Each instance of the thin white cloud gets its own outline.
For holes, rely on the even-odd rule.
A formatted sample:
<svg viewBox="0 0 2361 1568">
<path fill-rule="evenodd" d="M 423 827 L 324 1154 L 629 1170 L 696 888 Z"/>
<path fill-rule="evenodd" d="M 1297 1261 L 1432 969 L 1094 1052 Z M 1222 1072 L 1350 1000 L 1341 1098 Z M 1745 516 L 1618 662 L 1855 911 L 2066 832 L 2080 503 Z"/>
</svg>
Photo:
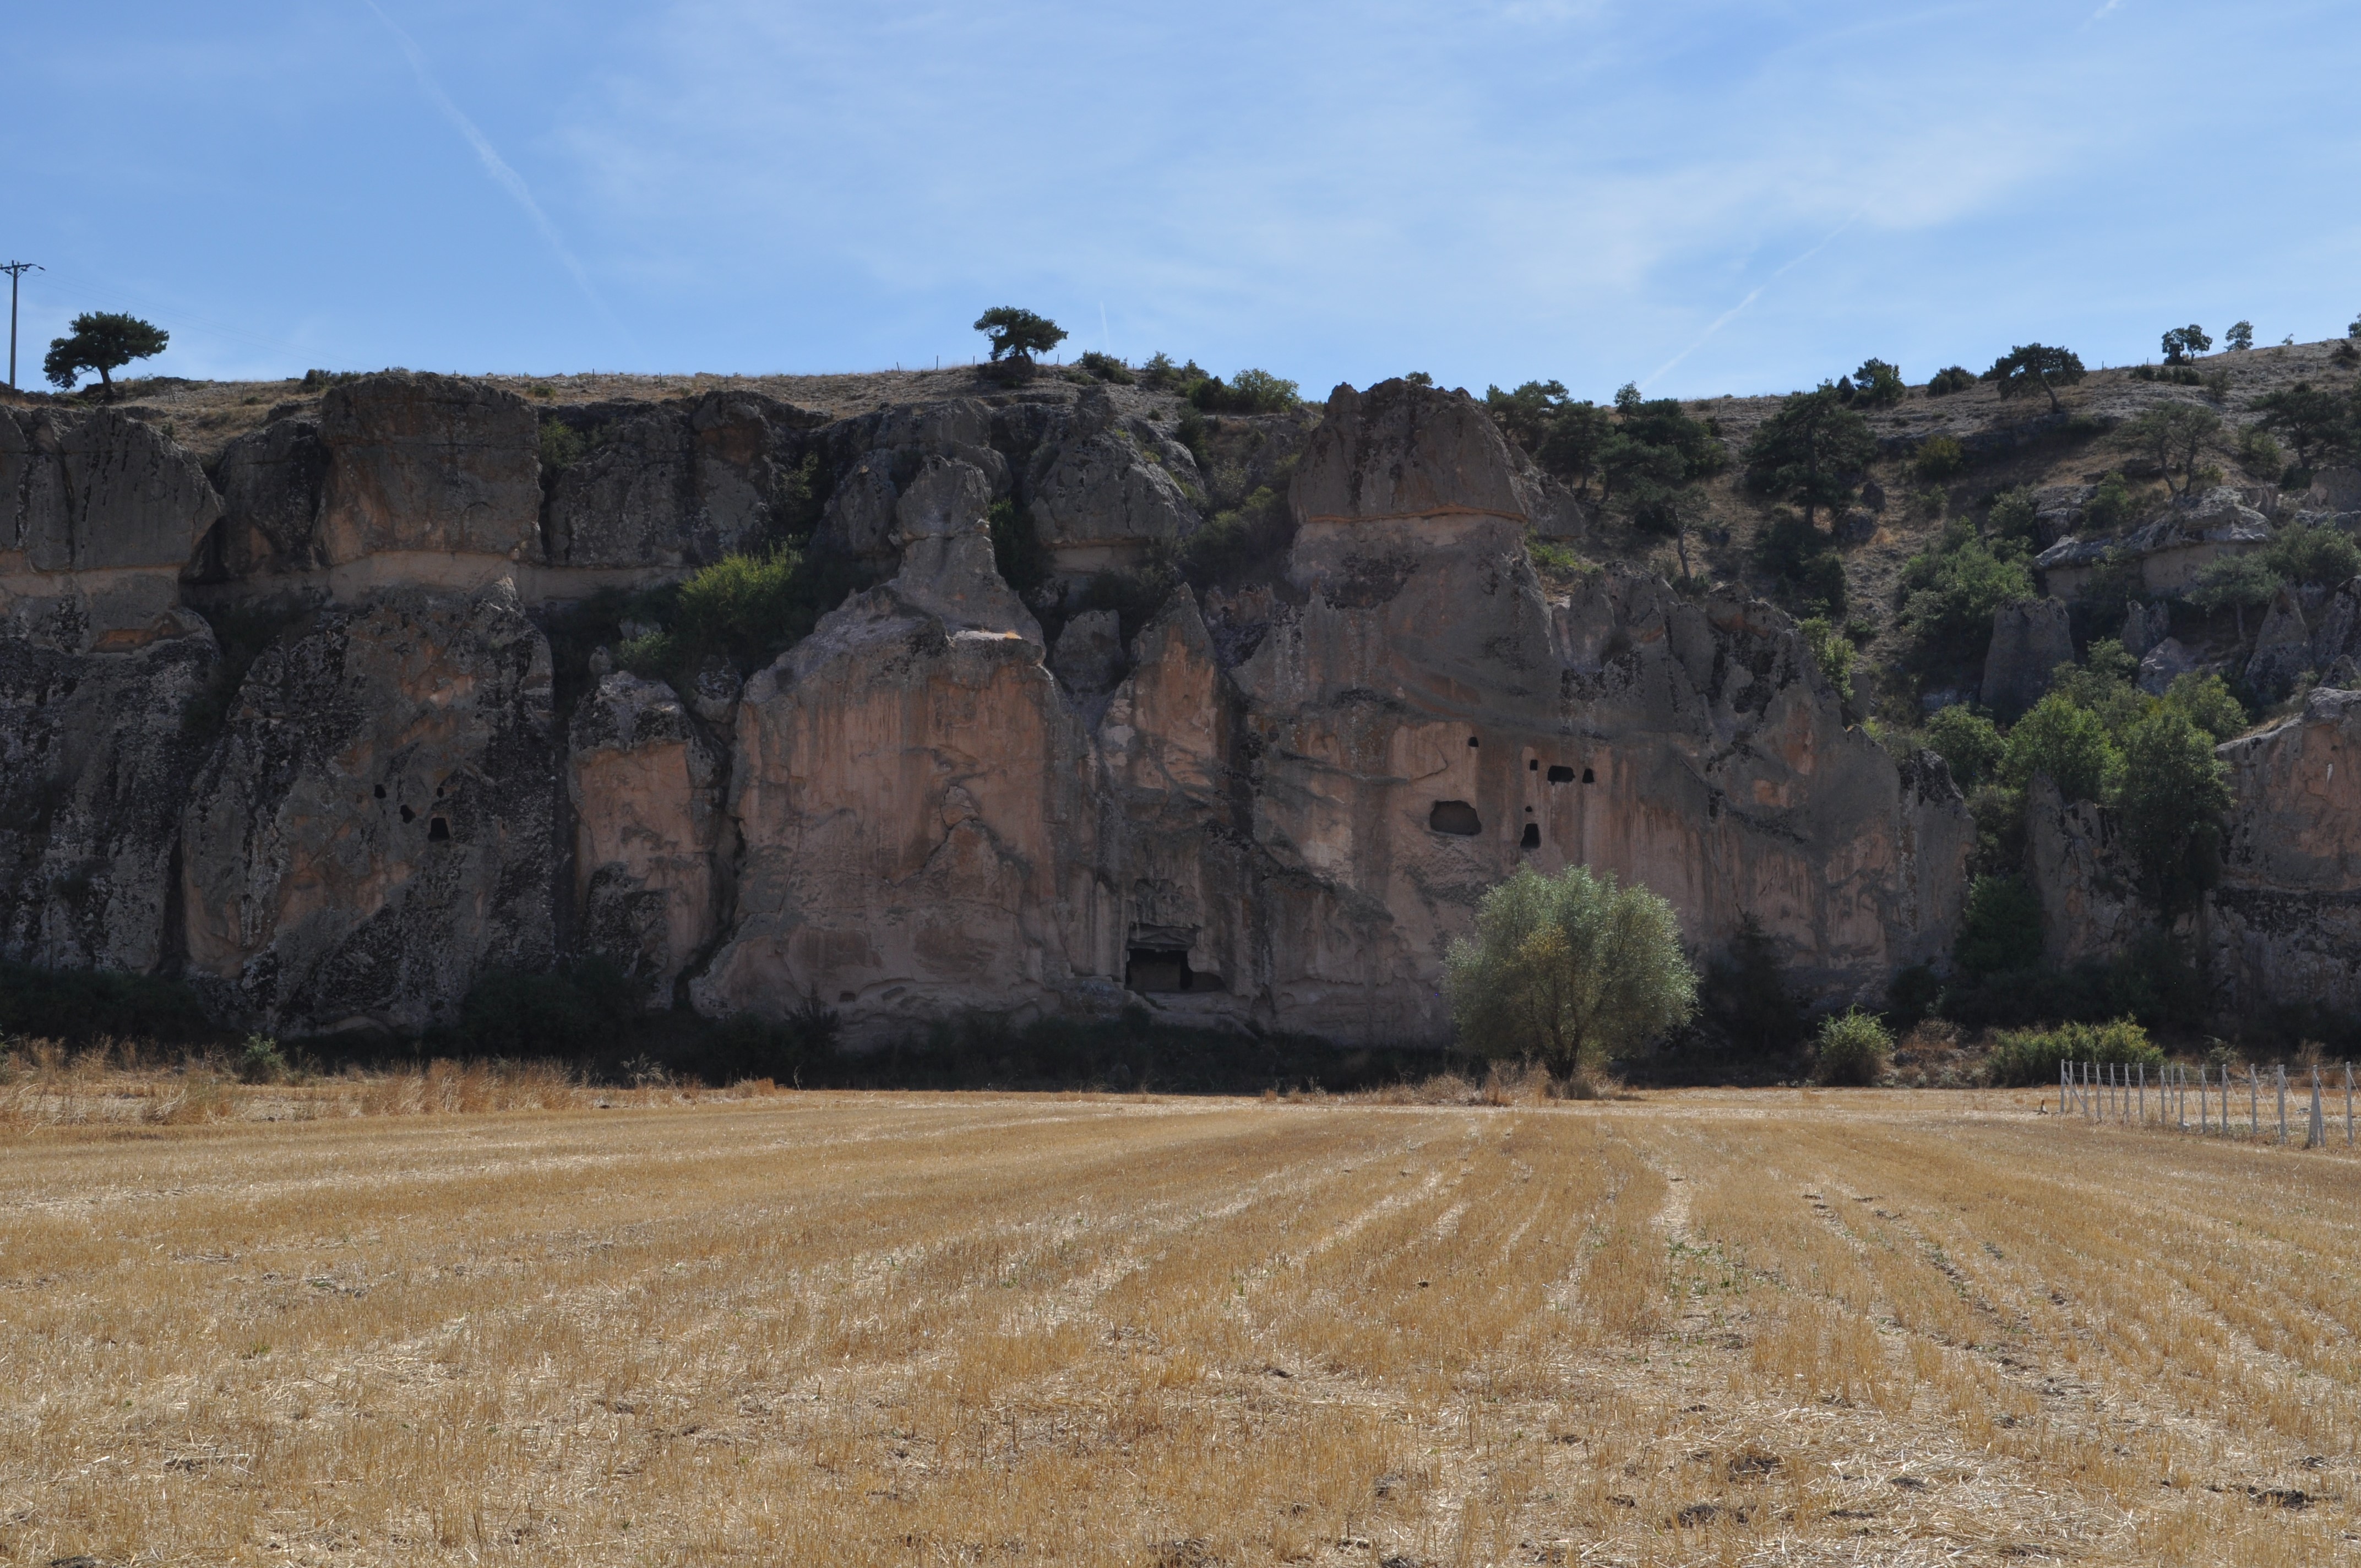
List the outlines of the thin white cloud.
<svg viewBox="0 0 2361 1568">
<path fill-rule="evenodd" d="M 621 324 L 553 221 L 546 214 L 522 177 L 503 159 L 477 125 L 442 89 L 419 45 L 373 0 L 362 0 L 393 36 L 417 78 L 421 89 L 442 115 L 465 137 L 491 180 L 517 202 L 589 302 L 609 325 L 621 331 Z"/>
</svg>

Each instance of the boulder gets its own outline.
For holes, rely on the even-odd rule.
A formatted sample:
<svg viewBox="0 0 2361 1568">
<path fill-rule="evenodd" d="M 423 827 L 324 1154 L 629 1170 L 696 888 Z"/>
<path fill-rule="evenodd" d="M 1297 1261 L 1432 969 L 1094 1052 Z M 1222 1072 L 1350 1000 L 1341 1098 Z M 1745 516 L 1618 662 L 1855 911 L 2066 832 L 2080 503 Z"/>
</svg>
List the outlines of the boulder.
<svg viewBox="0 0 2361 1568">
<path fill-rule="evenodd" d="M 2004 605 L 1996 610 L 1981 683 L 1981 702 L 2004 721 L 2012 720 L 2037 702 L 2048 690 L 2055 667 L 2075 658 L 2067 608 L 2055 598 Z"/>
<path fill-rule="evenodd" d="M 577 704 L 570 725 L 568 784 L 574 813 L 575 900 L 580 948 L 614 963 L 641 986 L 650 1005 L 669 1007 L 678 978 L 718 935 L 724 887 L 717 849 L 725 822 L 721 795 L 725 760 L 669 686 L 621 672 L 603 676 L 595 693 Z"/>
<path fill-rule="evenodd" d="M 287 417 L 235 439 L 225 447 L 215 469 L 224 508 L 222 573 L 239 579 L 269 573 L 305 571 L 328 565 L 318 528 L 329 457 L 316 421 Z"/>
<path fill-rule="evenodd" d="M 548 643 L 504 582 L 467 598 L 401 589 L 359 605 L 329 607 L 263 652 L 240 685 L 225 737 L 190 786 L 181 839 L 189 970 L 220 988 L 226 1004 L 271 1030 L 307 1034 L 359 1025 L 408 1030 L 452 1021 L 471 983 L 488 969 L 544 970 L 555 958 L 561 792 Z"/>
<path fill-rule="evenodd" d="M 2211 940 L 2213 974 L 2229 1010 L 2250 1013 L 2272 1003 L 2313 1003 L 2348 1013 L 2361 1009 L 2361 691 L 2323 687 L 2312 691 L 2301 714 L 2217 748 L 2230 773 L 2235 802 L 2224 836 L 2221 881 L 2210 895 L 2202 931 Z"/>
<path fill-rule="evenodd" d="M 985 629 L 1022 638 L 1038 650 L 1044 641 L 1037 621 L 997 572 L 987 515 L 991 496 L 985 475 L 963 461 L 929 456 L 897 499 L 893 538 L 903 565 L 893 585 L 902 599 L 955 629 Z"/>
<path fill-rule="evenodd" d="M 825 434 L 838 478 L 822 522 L 821 543 L 878 569 L 891 571 L 895 562 L 895 509 L 900 489 L 933 457 L 963 463 L 984 477 L 988 501 L 1008 495 L 1013 486 L 1009 463 L 994 444 L 994 411 L 975 400 L 953 400 L 940 404 L 890 407 L 830 426 Z"/>
<path fill-rule="evenodd" d="M 52 410 L 0 409 L 0 634 L 30 638 L 56 651 L 120 650 L 175 633 L 171 613 L 180 601 L 179 581 L 221 514 L 220 503 L 196 460 L 157 429 L 113 409 L 82 412 Z"/>
<path fill-rule="evenodd" d="M 2043 487 L 2034 493 L 2036 537 L 2045 547 L 2072 534 L 2083 521 L 2087 506 L 2096 492 L 2095 485 L 2071 484 Z"/>
<path fill-rule="evenodd" d="M 2312 663 L 2311 638 L 2296 595 L 2284 585 L 2279 591 L 2257 637 L 2255 647 L 2246 663 L 2246 680 L 2250 689 L 2268 702 L 2285 696 L 2304 674 L 2317 667 Z"/>
<path fill-rule="evenodd" d="M 320 532 L 323 556 L 332 567 L 385 553 L 425 553 L 521 561 L 540 556 L 539 417 L 523 398 L 478 381 L 395 370 L 334 387 L 324 400 L 320 435 L 328 454 Z M 434 583 L 426 563 L 412 568 L 418 580 Z"/>
<path fill-rule="evenodd" d="M 2180 676 L 2198 670 L 2201 663 L 2192 652 L 2175 639 L 2167 637 L 2148 650 L 2142 657 L 2136 678 L 2137 688 L 2151 696 L 2162 696 Z"/>
<path fill-rule="evenodd" d="M 1092 389 L 1078 404 L 1071 432 L 1031 487 L 1030 513 L 1042 543 L 1051 551 L 1060 574 L 1070 577 L 1134 567 L 1156 547 L 1176 545 L 1198 526 L 1198 516 L 1180 483 L 1152 446 L 1115 422 L 1105 389 Z"/>
<path fill-rule="evenodd" d="M 1049 665 L 1069 690 L 1082 696 L 1102 695 L 1111 691 L 1123 673 L 1124 653 L 1116 613 L 1111 610 L 1084 611 L 1070 619 L 1061 630 Z"/>
<path fill-rule="evenodd" d="M 2170 635 L 2170 615 L 2169 606 L 2161 601 L 2146 606 L 2135 599 L 2127 605 L 2125 621 L 2118 638 L 2126 653 L 2136 661 Z"/>
<path fill-rule="evenodd" d="M 52 967 L 153 971 L 172 960 L 173 864 L 188 781 L 203 762 L 212 736 L 190 718 L 217 667 L 216 641 L 203 620 L 184 613 L 173 619 L 173 633 L 118 652 L 71 652 L 20 637 L 0 637 L 0 958 Z"/>
<path fill-rule="evenodd" d="M 2324 673 L 2335 667 L 2341 659 L 2361 659 L 2361 577 L 2339 586 L 2323 606 L 2312 630 L 2308 650 L 2308 667 Z"/>
</svg>

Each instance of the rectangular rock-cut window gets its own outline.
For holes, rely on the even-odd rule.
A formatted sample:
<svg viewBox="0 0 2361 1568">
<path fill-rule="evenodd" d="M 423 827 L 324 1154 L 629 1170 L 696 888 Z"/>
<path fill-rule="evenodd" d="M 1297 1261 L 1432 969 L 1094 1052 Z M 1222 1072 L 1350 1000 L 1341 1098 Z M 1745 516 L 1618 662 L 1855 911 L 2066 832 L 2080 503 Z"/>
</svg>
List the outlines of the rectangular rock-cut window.
<svg viewBox="0 0 2361 1568">
<path fill-rule="evenodd" d="M 1564 765 L 1551 765 L 1546 775 L 1549 784 L 1564 784 L 1573 782 L 1576 776 L 1573 768 Z"/>
<path fill-rule="evenodd" d="M 1149 948 L 1128 948 L 1126 976 L 1126 988 L 1139 993 L 1162 993 L 1185 992 L 1191 989 L 1192 975 L 1188 963 L 1186 952 Z"/>
<path fill-rule="evenodd" d="M 1476 837 L 1483 831 L 1480 817 L 1473 806 L 1466 801 L 1435 801 L 1430 814 L 1429 826 L 1433 831 L 1455 836 Z"/>
</svg>

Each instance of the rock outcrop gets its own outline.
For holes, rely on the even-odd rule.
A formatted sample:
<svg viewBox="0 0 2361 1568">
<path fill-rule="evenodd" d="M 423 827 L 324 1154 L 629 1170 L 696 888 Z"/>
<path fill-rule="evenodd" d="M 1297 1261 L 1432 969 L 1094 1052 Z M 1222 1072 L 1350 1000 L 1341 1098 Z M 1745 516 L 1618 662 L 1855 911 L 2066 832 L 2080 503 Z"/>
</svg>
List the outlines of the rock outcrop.
<svg viewBox="0 0 2361 1568">
<path fill-rule="evenodd" d="M 2048 692 L 2054 669 L 2061 663 L 2071 663 L 2075 658 L 2067 608 L 2056 598 L 2004 605 L 1994 612 L 1994 622 L 1982 676 L 1981 701 L 2004 721 L 2014 720 Z"/>
<path fill-rule="evenodd" d="M 1060 599 L 1091 573 L 1185 541 L 1200 521 L 1203 481 L 1187 447 L 1109 392 L 1044 389 L 877 411 L 830 423 L 751 393 L 544 411 L 468 381 L 393 373 L 335 387 L 317 418 L 283 418 L 230 445 L 215 468 L 225 503 L 161 433 L 119 416 L 9 415 L 9 631 L 0 637 L 0 775 L 19 815 L 0 826 L 0 907 L 10 957 L 187 972 L 229 1017 L 286 1033 L 447 1025 L 483 976 L 595 955 L 627 971 L 652 1004 L 776 1015 L 817 1001 L 872 1041 L 961 1012 L 1103 1014 L 1142 1002 L 1177 1019 L 1396 1044 L 1444 1039 L 1442 959 L 1485 890 L 1519 865 L 1589 865 L 1664 893 L 1700 954 L 1757 920 L 1815 997 L 1876 999 L 1892 970 L 1949 950 L 1972 827 L 1939 762 L 1896 762 L 1853 729 L 1784 615 L 1731 590 L 1696 598 L 1623 569 L 1546 589 L 1523 541 L 1579 527 L 1579 513 L 1466 396 L 1396 382 L 1333 395 L 1323 418 L 1228 416 L 1208 437 L 1224 473 L 1287 489 L 1282 569 L 1214 594 L 1179 590 L 1142 625 Z M 675 576 L 818 520 L 812 549 L 873 581 L 751 677 L 715 652 L 663 685 L 621 671 L 550 602 Z M 989 514 L 1020 507 L 1057 564 L 1037 617 L 997 570 Z M 115 590 L 115 572 L 146 574 L 137 614 L 82 609 Z M 257 602 L 285 623 L 256 657 Z M 220 615 L 231 661 L 183 595 Z"/>
<path fill-rule="evenodd" d="M 2027 835 L 2026 861 L 2031 885 L 2042 905 L 2046 959 L 2059 967 L 2110 957 L 2155 924 L 2136 896 L 2131 869 L 2107 814 L 2085 800 L 2067 804 L 2049 777 L 2037 774 L 2028 789 L 2026 809 Z"/>
<path fill-rule="evenodd" d="M 2247 685 L 2259 696 L 2273 702 L 2285 696 L 2302 674 L 2314 668 L 2311 661 L 2311 638 L 2298 597 L 2289 587 L 2281 586 L 2259 630 L 2245 673 Z"/>
<path fill-rule="evenodd" d="M 294 1034 L 366 1026 L 413 1028 L 451 1021 L 471 982 L 489 969 L 544 969 L 555 959 L 562 798 L 547 641 L 502 583 L 466 599 L 409 589 L 380 595 L 364 609 L 330 608 L 261 654 L 238 689 L 226 732 L 193 784 L 181 834 L 188 965 L 238 1012 Z"/>
<path fill-rule="evenodd" d="M 614 672 L 576 707 L 570 726 L 568 785 L 574 812 L 575 905 L 581 949 L 614 963 L 642 986 L 651 1005 L 672 1006 L 675 984 L 717 937 L 725 902 L 728 861 L 719 851 L 725 822 L 722 795 L 726 758 L 668 685 Z"/>
<path fill-rule="evenodd" d="M 2224 843 L 2223 878 L 2209 898 L 2206 928 L 2214 961 L 2214 976 L 2231 1006 L 2255 1010 L 2277 1002 L 2309 1002 L 2353 1012 L 2361 1006 L 2361 691 L 2323 687 L 2312 691 L 2301 714 L 2218 749 L 2231 771 L 2235 805 Z"/>
</svg>

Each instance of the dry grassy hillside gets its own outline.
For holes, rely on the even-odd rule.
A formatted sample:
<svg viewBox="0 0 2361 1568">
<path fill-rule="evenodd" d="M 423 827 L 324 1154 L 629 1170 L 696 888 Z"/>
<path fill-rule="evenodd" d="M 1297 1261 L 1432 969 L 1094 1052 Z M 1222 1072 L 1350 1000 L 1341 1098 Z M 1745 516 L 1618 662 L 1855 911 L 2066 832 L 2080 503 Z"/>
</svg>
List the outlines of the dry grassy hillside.
<svg viewBox="0 0 2361 1568">
<path fill-rule="evenodd" d="M 1587 1107 L 803 1095 L 695 1105 L 127 1128 L 21 1126 L 0 1146 L 0 1562 L 132 1563 L 2322 1563 L 2356 1558 L 2361 1161 L 2059 1122 L 2026 1094 L 1859 1093 L 1683 1094 Z"/>
</svg>

